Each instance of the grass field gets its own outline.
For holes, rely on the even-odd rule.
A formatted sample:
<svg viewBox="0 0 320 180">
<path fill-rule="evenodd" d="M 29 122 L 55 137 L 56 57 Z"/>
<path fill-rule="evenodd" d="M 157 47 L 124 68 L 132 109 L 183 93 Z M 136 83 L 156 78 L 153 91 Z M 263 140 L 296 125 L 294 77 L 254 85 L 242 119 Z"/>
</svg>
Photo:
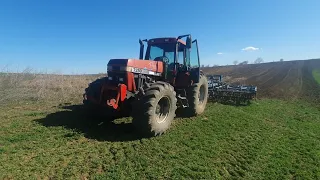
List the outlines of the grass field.
<svg viewBox="0 0 320 180">
<path fill-rule="evenodd" d="M 191 118 L 176 118 L 172 127 L 167 133 L 159 137 L 147 138 L 140 137 L 133 129 L 130 118 L 122 118 L 109 123 L 107 119 L 95 119 L 91 117 L 86 117 L 81 104 L 82 93 L 89 82 L 102 75 L 92 76 L 73 76 L 24 73 L 17 74 L 0 73 L 0 179 L 320 179 L 320 112 L 319 101 L 319 85 L 315 83 L 316 77 L 312 75 L 309 67 L 313 67 L 306 62 L 301 68 L 295 62 L 288 70 L 289 75 L 281 76 L 283 80 L 274 80 L 275 84 L 271 85 L 277 91 L 281 91 L 277 86 L 285 87 L 282 82 L 288 87 L 288 91 L 282 91 L 268 99 L 260 99 L 254 102 L 249 106 L 232 106 L 213 103 L 209 103 L 204 114 L 200 116 Z M 274 79 L 269 71 L 263 76 L 265 84 L 272 82 L 269 78 Z M 269 63 L 266 68 L 261 65 L 253 70 L 258 72 L 262 69 L 268 69 Z M 276 99 L 279 95 L 288 97 Z"/>
<path fill-rule="evenodd" d="M 279 100 L 260 100 L 249 106 L 237 107 L 218 104 L 209 104 L 205 114 L 195 118 L 178 118 L 168 133 L 159 137 L 140 139 L 132 129 L 130 119 L 119 119 L 112 123 L 93 123 L 86 120 L 80 105 L 72 104 L 56 106 L 55 102 L 29 103 L 14 105 L 9 105 L 0 109 L 1 122 L 0 127 L 0 179 L 12 178 L 17 179 L 29 179 L 33 178 L 46 179 L 84 178 L 145 179 L 179 179 L 183 178 L 194 179 L 204 178 L 209 179 L 217 178 L 270 179 L 320 179 L 320 109 L 303 102 L 287 102 Z"/>
<path fill-rule="evenodd" d="M 316 69 L 312 71 L 314 79 L 316 80 L 319 85 L 320 85 L 320 69 Z"/>
</svg>

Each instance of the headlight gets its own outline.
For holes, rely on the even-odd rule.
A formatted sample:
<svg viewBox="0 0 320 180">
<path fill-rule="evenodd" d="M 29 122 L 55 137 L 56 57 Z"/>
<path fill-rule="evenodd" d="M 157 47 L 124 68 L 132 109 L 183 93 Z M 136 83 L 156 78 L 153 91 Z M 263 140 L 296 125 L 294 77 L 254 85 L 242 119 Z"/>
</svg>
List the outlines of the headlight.
<svg viewBox="0 0 320 180">
<path fill-rule="evenodd" d="M 108 80 L 113 80 L 113 78 L 112 77 L 108 77 Z"/>
<path fill-rule="evenodd" d="M 119 81 L 123 82 L 124 79 L 123 78 L 119 78 Z"/>
</svg>

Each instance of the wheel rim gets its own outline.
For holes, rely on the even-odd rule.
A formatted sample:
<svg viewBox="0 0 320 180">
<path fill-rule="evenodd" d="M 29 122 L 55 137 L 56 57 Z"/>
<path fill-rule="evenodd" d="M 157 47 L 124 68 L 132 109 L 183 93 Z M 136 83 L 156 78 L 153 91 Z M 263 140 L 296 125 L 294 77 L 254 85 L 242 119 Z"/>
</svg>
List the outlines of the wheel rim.
<svg viewBox="0 0 320 180">
<path fill-rule="evenodd" d="M 157 123 L 162 123 L 166 121 L 169 113 L 170 109 L 171 106 L 170 101 L 168 97 L 162 97 L 159 101 L 156 108 Z"/>
<path fill-rule="evenodd" d="M 204 85 L 201 85 L 200 90 L 199 88 L 199 93 L 198 97 L 199 101 L 199 104 L 202 104 L 204 102 L 205 98 L 205 90 Z"/>
</svg>

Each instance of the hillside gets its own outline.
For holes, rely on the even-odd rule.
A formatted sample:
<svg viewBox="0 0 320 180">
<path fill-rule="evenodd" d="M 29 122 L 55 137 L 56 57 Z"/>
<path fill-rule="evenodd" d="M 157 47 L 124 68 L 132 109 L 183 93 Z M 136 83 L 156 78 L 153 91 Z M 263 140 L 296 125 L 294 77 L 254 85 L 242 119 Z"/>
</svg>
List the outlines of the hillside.
<svg viewBox="0 0 320 180">
<path fill-rule="evenodd" d="M 234 84 L 245 84 L 258 86 L 258 97 L 263 98 L 277 98 L 288 99 L 307 98 L 308 100 L 315 99 L 320 100 L 320 87 L 315 76 L 315 72 L 320 69 L 320 59 L 313 59 L 311 60 L 288 61 L 280 62 L 275 62 L 258 64 L 238 65 L 215 67 L 207 67 L 201 69 L 207 74 L 222 74 L 226 82 Z"/>
</svg>

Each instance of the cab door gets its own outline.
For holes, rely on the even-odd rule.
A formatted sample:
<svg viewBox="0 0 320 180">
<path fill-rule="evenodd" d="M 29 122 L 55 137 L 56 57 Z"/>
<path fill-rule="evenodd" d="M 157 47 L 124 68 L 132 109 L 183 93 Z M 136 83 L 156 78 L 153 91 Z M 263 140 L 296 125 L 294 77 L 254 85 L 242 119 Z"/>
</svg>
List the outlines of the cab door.
<svg viewBox="0 0 320 180">
<path fill-rule="evenodd" d="M 193 40 L 192 43 L 191 49 L 189 49 L 190 55 L 190 62 L 189 60 L 190 66 L 190 71 L 191 79 L 192 79 L 194 83 L 198 83 L 200 78 L 200 67 L 199 52 L 198 47 L 197 40 Z"/>
</svg>

